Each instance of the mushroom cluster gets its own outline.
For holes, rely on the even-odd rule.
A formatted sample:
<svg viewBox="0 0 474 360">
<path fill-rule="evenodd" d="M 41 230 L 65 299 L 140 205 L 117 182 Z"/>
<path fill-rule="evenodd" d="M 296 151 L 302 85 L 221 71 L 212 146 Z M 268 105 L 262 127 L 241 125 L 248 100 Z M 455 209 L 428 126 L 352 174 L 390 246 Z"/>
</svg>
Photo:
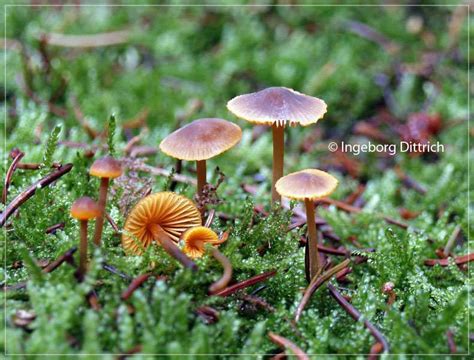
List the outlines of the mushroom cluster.
<svg viewBox="0 0 474 360">
<path fill-rule="evenodd" d="M 324 101 L 318 98 L 306 95 L 285 87 L 272 87 L 257 92 L 238 96 L 228 102 L 227 107 L 229 111 L 238 117 L 253 123 L 272 126 L 273 136 L 272 202 L 281 202 L 281 196 L 305 202 L 308 232 L 308 239 L 306 249 L 306 269 L 308 281 L 321 274 L 323 264 L 318 252 L 318 244 L 315 217 L 315 199 L 327 196 L 333 192 L 338 182 L 334 177 L 320 170 L 314 169 L 307 169 L 284 176 L 284 130 L 286 126 L 305 126 L 316 123 L 328 111 Z M 193 259 L 201 257 L 209 250 L 212 256 L 220 262 L 224 268 L 224 276 L 210 287 L 211 294 L 223 287 L 231 280 L 232 269 L 230 261 L 216 248 L 228 238 L 219 238 L 215 232 L 207 227 L 202 226 L 202 219 L 205 209 L 200 211 L 192 200 L 172 192 L 159 192 L 142 198 L 129 213 L 122 232 L 122 245 L 126 254 L 133 255 L 141 255 L 152 244 L 159 245 L 186 268 L 197 269 Z M 238 125 L 220 118 L 201 118 L 193 121 L 170 134 L 159 145 L 162 152 L 177 159 L 196 162 L 197 186 L 197 200 L 201 197 L 207 181 L 206 172 L 206 161 L 236 146 L 242 137 L 242 131 Z M 100 178 L 98 202 L 86 197 L 78 199 L 71 208 L 71 215 L 81 223 L 79 276 L 83 278 L 87 267 L 87 221 L 96 217 L 94 244 L 100 246 L 106 213 L 107 193 L 110 180 L 122 175 L 120 162 L 108 155 L 95 161 L 90 168 L 90 175 Z"/>
</svg>

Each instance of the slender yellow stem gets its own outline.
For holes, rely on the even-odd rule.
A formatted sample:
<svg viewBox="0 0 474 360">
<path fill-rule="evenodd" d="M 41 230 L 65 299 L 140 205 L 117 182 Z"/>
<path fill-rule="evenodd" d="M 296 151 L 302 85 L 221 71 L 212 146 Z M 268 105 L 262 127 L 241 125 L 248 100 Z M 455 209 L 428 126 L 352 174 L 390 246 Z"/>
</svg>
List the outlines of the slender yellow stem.
<svg viewBox="0 0 474 360">
<path fill-rule="evenodd" d="M 277 192 L 275 188 L 276 182 L 283 176 L 284 168 L 284 126 L 272 125 L 273 137 L 273 163 L 272 186 L 272 203 L 277 201 L 281 202 L 281 197 Z"/>
<path fill-rule="evenodd" d="M 217 292 L 225 288 L 231 279 L 232 277 L 232 266 L 228 258 L 224 255 L 218 250 L 214 247 L 211 248 L 211 253 L 214 258 L 220 262 L 223 267 L 224 271 L 220 279 L 213 283 L 209 288 L 209 292 L 212 294 Z"/>
<path fill-rule="evenodd" d="M 79 255 L 80 255 L 78 271 L 78 278 L 82 281 L 87 270 L 87 265 L 88 241 L 87 237 L 88 233 L 88 220 L 80 220 L 80 238 Z"/>
<path fill-rule="evenodd" d="M 198 160 L 197 162 L 196 160 L 197 180 L 197 191 L 198 195 L 202 195 L 203 188 L 206 183 L 206 160 Z"/>
<path fill-rule="evenodd" d="M 107 194 L 109 183 L 109 178 L 101 178 L 101 182 L 99 192 L 98 207 L 99 205 L 100 215 L 96 218 L 96 222 L 94 236 L 94 241 L 93 239 L 95 245 L 99 246 L 101 245 L 101 241 L 104 222 L 106 204 L 107 198 Z"/>
<path fill-rule="evenodd" d="M 317 274 L 322 265 L 319 255 L 318 247 L 317 232 L 315 220 L 315 213 L 314 202 L 308 199 L 305 199 L 306 214 L 307 218 L 308 240 L 308 245 L 306 248 L 309 253 L 308 260 L 309 258 L 309 272 L 311 280 Z"/>
<path fill-rule="evenodd" d="M 149 228 L 153 235 L 154 239 L 160 243 L 163 248 L 167 253 L 178 261 L 185 267 L 193 270 L 193 271 L 197 270 L 197 265 L 188 257 L 182 252 L 168 235 L 163 229 L 162 227 L 157 224 L 150 224 Z"/>
</svg>

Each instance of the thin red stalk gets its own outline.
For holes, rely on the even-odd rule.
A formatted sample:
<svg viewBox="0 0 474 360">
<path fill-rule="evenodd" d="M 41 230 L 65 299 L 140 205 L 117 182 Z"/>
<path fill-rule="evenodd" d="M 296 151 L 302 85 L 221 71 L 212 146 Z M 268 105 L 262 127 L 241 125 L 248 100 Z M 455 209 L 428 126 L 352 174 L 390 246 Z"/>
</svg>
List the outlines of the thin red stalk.
<svg viewBox="0 0 474 360">
<path fill-rule="evenodd" d="M 1 213 L 0 218 L 0 227 L 3 227 L 8 218 L 13 214 L 16 209 L 33 196 L 38 188 L 42 188 L 49 185 L 67 173 L 72 169 L 73 165 L 71 164 L 65 164 L 58 169 L 49 174 L 31 185 L 24 191 L 17 196 L 12 202 L 6 206 L 5 210 Z"/>
<path fill-rule="evenodd" d="M 107 220 L 115 232 L 116 233 L 120 233 L 120 228 L 119 230 L 118 226 L 112 218 L 107 212 L 105 212 L 105 216 Z"/>
<path fill-rule="evenodd" d="M 22 152 L 18 152 L 11 164 L 6 173 L 2 195 L 2 204 L 6 204 L 8 193 L 8 189 L 11 182 L 12 177 L 15 170 L 16 169 L 19 162 L 24 156 L 25 154 Z"/>
<path fill-rule="evenodd" d="M 275 275 L 278 272 L 275 270 L 271 270 L 273 271 L 266 272 L 255 276 L 230 286 L 214 294 L 213 295 L 225 297 L 230 295 L 240 290 L 253 285 L 257 283 L 261 282 Z"/>
<path fill-rule="evenodd" d="M 328 288 L 331 294 L 338 303 L 355 321 L 359 321 L 361 317 L 361 313 L 347 301 L 341 293 L 337 291 L 335 287 L 328 283 Z M 385 352 L 389 353 L 389 345 L 384 336 L 374 325 L 367 320 L 364 320 L 364 326 L 369 330 L 376 340 L 382 344 Z"/>
<path fill-rule="evenodd" d="M 226 287 L 232 277 L 232 271 L 233 273 L 232 265 L 227 257 L 223 255 L 220 251 L 213 247 L 211 250 L 211 253 L 214 258 L 220 262 L 224 270 L 223 274 L 220 279 L 213 283 L 209 288 L 209 293 L 214 294 L 219 291 Z"/>
</svg>

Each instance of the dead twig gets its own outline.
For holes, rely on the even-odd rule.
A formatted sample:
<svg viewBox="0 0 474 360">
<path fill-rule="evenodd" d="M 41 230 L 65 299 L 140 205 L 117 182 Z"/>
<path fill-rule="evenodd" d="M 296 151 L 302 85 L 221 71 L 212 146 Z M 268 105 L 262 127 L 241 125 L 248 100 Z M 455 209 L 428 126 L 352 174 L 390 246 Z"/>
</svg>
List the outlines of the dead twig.
<svg viewBox="0 0 474 360">
<path fill-rule="evenodd" d="M 308 356 L 304 351 L 291 341 L 283 337 L 272 332 L 269 332 L 268 335 L 271 341 L 277 345 L 286 349 L 290 349 L 291 351 L 297 359 L 302 360 L 311 360 Z"/>
<path fill-rule="evenodd" d="M 132 280 L 132 277 L 118 270 L 118 269 L 111 265 L 106 263 L 103 263 L 102 266 L 103 269 L 107 271 L 120 277 L 125 280 Z"/>
<path fill-rule="evenodd" d="M 8 189 L 10 185 L 13 174 L 18 164 L 25 154 L 23 152 L 19 151 L 18 151 L 11 164 L 7 171 L 5 178 L 3 191 L 2 194 L 2 203 L 6 205 L 8 193 Z"/>
<path fill-rule="evenodd" d="M 147 274 L 142 274 L 137 277 L 133 279 L 128 288 L 122 293 L 121 298 L 122 300 L 126 300 L 130 298 L 130 296 L 134 293 L 136 289 L 142 285 L 151 275 L 150 273 L 145 273 Z"/>
<path fill-rule="evenodd" d="M 295 315 L 295 321 L 298 322 L 304 309 L 313 293 L 322 285 L 331 278 L 331 277 L 347 267 L 351 260 L 347 259 L 342 262 L 331 268 L 319 276 L 312 279 L 304 294 L 302 299 L 296 310 Z"/>
<path fill-rule="evenodd" d="M 450 253 L 455 244 L 456 240 L 459 235 L 461 231 L 461 226 L 458 224 L 455 228 L 453 232 L 447 242 L 443 251 L 445 256 L 449 256 Z"/>
<path fill-rule="evenodd" d="M 129 30 L 120 30 L 122 31 L 107 32 L 90 35 L 71 35 L 56 33 L 45 33 L 41 34 L 47 44 L 61 47 L 80 48 L 88 48 L 101 47 L 122 44 L 128 41 L 130 34 Z"/>
<path fill-rule="evenodd" d="M 425 260 L 424 264 L 427 266 L 432 266 L 439 265 L 444 267 L 449 265 L 450 261 L 449 257 L 448 259 L 429 259 Z M 454 257 L 454 263 L 457 265 L 461 265 L 469 262 L 474 260 L 474 253 L 471 253 L 466 255 Z"/>
<path fill-rule="evenodd" d="M 263 281 L 275 275 L 278 272 L 275 270 L 271 270 L 273 271 L 266 272 L 255 276 L 230 286 L 213 294 L 213 295 L 217 296 L 221 296 L 223 297 L 231 295 L 240 290 L 258 283 Z"/>
<path fill-rule="evenodd" d="M 34 195 L 37 189 L 42 188 L 49 185 L 54 182 L 61 177 L 66 174 L 72 169 L 73 165 L 71 164 L 65 164 L 58 169 L 49 174 L 31 185 L 24 191 L 17 196 L 12 202 L 6 206 L 5 210 L 1 213 L 0 218 L 0 227 L 3 227 L 6 222 L 11 215 L 25 202 Z"/>
<path fill-rule="evenodd" d="M 107 220 L 113 229 L 116 234 L 119 234 L 120 232 L 120 228 L 119 230 L 118 226 L 112 218 L 109 213 L 105 212 L 105 216 Z"/>
<path fill-rule="evenodd" d="M 337 291 L 335 287 L 328 283 L 328 288 L 330 293 L 338 303 L 355 321 L 359 321 L 362 316 L 360 312 L 349 303 L 339 291 Z M 364 320 L 364 325 L 370 332 L 378 342 L 382 344 L 385 353 L 389 353 L 389 345 L 383 334 L 371 323 L 367 320 Z"/>
<path fill-rule="evenodd" d="M 52 234 L 57 233 L 55 232 L 61 229 L 64 229 L 65 225 L 65 223 L 59 223 L 54 225 L 53 225 L 47 228 L 45 231 L 46 234 Z"/>
</svg>

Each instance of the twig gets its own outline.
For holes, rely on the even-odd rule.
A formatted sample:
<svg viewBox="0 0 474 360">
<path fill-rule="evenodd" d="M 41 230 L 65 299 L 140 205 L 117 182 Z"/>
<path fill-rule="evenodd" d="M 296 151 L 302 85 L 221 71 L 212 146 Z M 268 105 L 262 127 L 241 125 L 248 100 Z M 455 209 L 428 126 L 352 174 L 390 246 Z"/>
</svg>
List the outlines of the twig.
<svg viewBox="0 0 474 360">
<path fill-rule="evenodd" d="M 213 294 L 213 295 L 225 297 L 230 295 L 242 289 L 263 281 L 275 275 L 278 272 L 275 270 L 271 270 L 273 271 L 266 272 L 255 276 L 230 286 L 220 291 Z"/>
<path fill-rule="evenodd" d="M 423 195 L 427 192 L 426 188 L 420 184 L 403 172 L 403 171 L 399 166 L 395 166 L 394 170 L 396 174 L 402 181 L 403 185 L 404 185 L 408 188 L 412 189 Z"/>
<path fill-rule="evenodd" d="M 76 118 L 79 123 L 91 140 L 93 140 L 99 136 L 98 132 L 92 128 L 86 119 L 80 107 L 80 105 L 76 97 L 72 96 L 71 98 L 74 114 Z"/>
<path fill-rule="evenodd" d="M 446 334 L 448 345 L 449 350 L 451 354 L 455 354 L 457 351 L 456 343 L 455 342 L 454 338 L 454 334 L 452 330 L 450 329 L 448 329 L 446 333 Z"/>
<path fill-rule="evenodd" d="M 445 256 L 449 256 L 450 253 L 452 249 L 455 244 L 455 242 L 460 233 L 461 229 L 461 226 L 458 224 L 455 228 L 453 232 L 447 242 L 443 251 Z"/>
<path fill-rule="evenodd" d="M 450 259 L 428 259 L 426 260 L 425 260 L 424 264 L 428 266 L 432 266 L 439 265 L 445 267 L 443 266 L 448 266 L 450 262 Z M 454 257 L 454 260 L 455 264 L 460 265 L 467 263 L 474 260 L 474 253 L 471 253 L 466 255 Z"/>
<path fill-rule="evenodd" d="M 328 288 L 330 293 L 339 304 L 355 321 L 359 321 L 361 317 L 361 313 L 347 301 L 341 293 L 337 291 L 335 287 L 328 283 Z M 367 320 L 364 320 L 364 325 L 370 332 L 378 342 L 380 342 L 383 346 L 384 351 L 387 353 L 389 352 L 389 345 L 384 336 L 374 325 Z"/>
<path fill-rule="evenodd" d="M 53 225 L 47 228 L 45 231 L 46 234 L 54 234 L 57 230 L 64 229 L 65 225 L 65 223 L 60 223 Z"/>
<path fill-rule="evenodd" d="M 5 178 L 3 191 L 2 194 L 2 203 L 6 205 L 8 193 L 9 184 L 10 185 L 13 174 L 19 162 L 24 156 L 25 155 L 23 152 L 19 151 L 16 155 L 7 171 Z"/>
<path fill-rule="evenodd" d="M 108 212 L 105 212 L 105 216 L 107 220 L 117 235 L 119 232 L 120 234 L 120 230 L 117 225 Z"/>
<path fill-rule="evenodd" d="M 390 54 L 394 54 L 398 52 L 400 48 L 400 46 L 387 38 L 383 35 L 367 25 L 363 23 L 355 21 L 345 21 L 344 23 L 348 28 L 352 32 L 362 37 L 370 40 L 376 43 L 382 47 Z"/>
<path fill-rule="evenodd" d="M 72 169 L 73 165 L 71 164 L 65 164 L 58 169 L 49 174 L 31 185 L 24 191 L 17 196 L 10 204 L 6 206 L 5 210 L 1 213 L 0 218 L 0 227 L 3 227 L 5 223 L 8 219 L 14 212 L 17 209 L 25 202 L 34 195 L 37 189 L 47 186 L 55 181 L 67 173 Z"/>
<path fill-rule="evenodd" d="M 47 33 L 40 35 L 44 37 L 47 44 L 56 46 L 76 48 L 88 48 L 110 46 L 124 43 L 128 41 L 130 34 L 129 30 L 123 30 L 121 31 L 107 32 L 90 35 L 69 35 L 57 33 Z"/>
<path fill-rule="evenodd" d="M 271 341 L 277 345 L 291 350 L 296 358 L 300 360 L 311 360 L 308 356 L 304 351 L 291 341 L 283 337 L 272 332 L 269 332 L 268 335 Z"/>
<path fill-rule="evenodd" d="M 52 262 L 42 270 L 45 273 L 49 273 L 53 271 L 59 267 L 62 263 L 67 262 L 72 263 L 72 255 L 77 251 L 77 247 L 75 246 L 68 250 L 62 255 L 58 258 Z"/>
<path fill-rule="evenodd" d="M 350 261 L 349 259 L 344 260 L 344 261 L 329 269 L 318 277 L 313 278 L 311 282 L 307 288 L 300 303 L 299 304 L 295 313 L 295 321 L 298 322 L 304 309 L 313 293 L 322 285 L 327 281 L 334 275 L 345 268 L 346 268 Z"/>
<path fill-rule="evenodd" d="M 121 298 L 122 300 L 126 300 L 134 293 L 136 289 L 142 285 L 151 275 L 150 273 L 146 273 L 146 274 L 139 275 L 138 277 L 134 278 L 127 289 L 122 293 Z"/>
<path fill-rule="evenodd" d="M 128 280 L 132 280 L 132 277 L 118 270 L 118 269 L 111 265 L 106 263 L 103 263 L 102 268 L 107 271 L 120 277 L 123 279 Z"/>
<path fill-rule="evenodd" d="M 67 262 L 71 264 L 73 264 L 73 259 L 72 255 L 77 251 L 77 247 L 75 246 L 66 251 L 65 253 L 45 267 L 42 270 L 43 273 L 50 273 L 59 267 L 62 263 Z M 26 282 L 22 282 L 9 286 L 5 286 L 5 282 L 2 285 L 4 291 L 11 290 L 20 290 L 26 288 Z"/>
</svg>

